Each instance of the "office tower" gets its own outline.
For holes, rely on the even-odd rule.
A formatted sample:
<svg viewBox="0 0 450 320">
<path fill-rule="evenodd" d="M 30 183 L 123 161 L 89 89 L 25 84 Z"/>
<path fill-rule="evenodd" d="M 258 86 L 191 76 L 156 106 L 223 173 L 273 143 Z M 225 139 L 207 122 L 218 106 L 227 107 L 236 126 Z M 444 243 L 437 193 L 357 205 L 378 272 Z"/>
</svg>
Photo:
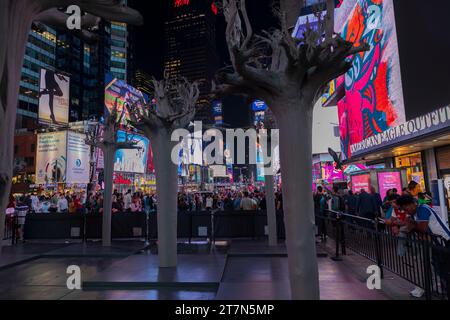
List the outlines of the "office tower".
<svg viewBox="0 0 450 320">
<path fill-rule="evenodd" d="M 17 113 L 16 128 L 21 129 L 26 128 L 33 129 L 37 127 L 39 92 L 40 71 L 42 67 L 54 70 L 55 66 L 56 36 L 56 30 L 40 24 L 39 25 L 33 24 L 29 34 L 28 41 L 26 48 L 21 78 Z"/>
<path fill-rule="evenodd" d="M 216 51 L 216 31 L 215 27 L 217 10 L 212 0 L 174 0 L 168 2 L 168 18 L 165 24 L 165 35 L 166 39 L 165 58 L 165 70 L 171 78 L 185 77 L 190 81 L 198 81 L 200 85 L 200 90 L 201 94 L 197 105 L 196 120 L 201 120 L 207 123 L 213 123 L 213 116 L 211 102 L 208 96 L 211 88 L 211 82 L 218 67 L 219 61 L 218 55 Z"/>
<path fill-rule="evenodd" d="M 151 76 L 147 74 L 147 73 L 140 69 L 138 69 L 134 74 L 134 76 L 132 82 L 132 86 L 139 90 L 150 97 L 151 99 L 153 96 L 153 85 Z"/>
</svg>

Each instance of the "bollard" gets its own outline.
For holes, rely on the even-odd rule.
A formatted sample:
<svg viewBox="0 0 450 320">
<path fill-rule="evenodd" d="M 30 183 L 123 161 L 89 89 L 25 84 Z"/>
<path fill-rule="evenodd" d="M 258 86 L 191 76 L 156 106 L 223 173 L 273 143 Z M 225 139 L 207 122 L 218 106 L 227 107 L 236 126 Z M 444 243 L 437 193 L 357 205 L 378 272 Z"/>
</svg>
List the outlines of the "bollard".
<svg viewBox="0 0 450 320">
<path fill-rule="evenodd" d="M 420 243 L 422 243 L 423 249 L 423 264 L 424 275 L 423 280 L 424 278 L 424 284 L 425 296 L 426 300 L 432 300 L 432 276 L 431 261 L 429 243 L 425 240 L 420 240 Z"/>
<path fill-rule="evenodd" d="M 374 221 L 375 234 L 374 239 L 375 243 L 375 247 L 376 253 L 375 251 L 376 256 L 377 264 L 380 269 L 380 273 L 381 279 L 385 279 L 384 278 L 383 261 L 381 251 L 382 253 L 381 240 L 381 239 L 379 231 L 378 232 L 379 226 L 378 221 L 376 218 Z"/>
<path fill-rule="evenodd" d="M 342 261 L 342 259 L 339 254 L 340 244 L 341 240 L 340 221 L 340 217 L 338 213 L 336 216 L 336 237 L 335 241 L 336 247 L 335 252 L 335 256 L 331 258 L 334 261 Z"/>
</svg>

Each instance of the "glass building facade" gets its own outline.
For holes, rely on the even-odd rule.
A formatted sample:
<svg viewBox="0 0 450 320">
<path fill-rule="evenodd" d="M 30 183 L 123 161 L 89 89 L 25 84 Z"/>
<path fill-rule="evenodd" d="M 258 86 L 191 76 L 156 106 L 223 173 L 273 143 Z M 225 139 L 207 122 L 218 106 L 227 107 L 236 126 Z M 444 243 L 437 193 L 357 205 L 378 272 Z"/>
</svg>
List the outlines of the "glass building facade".
<svg viewBox="0 0 450 320">
<path fill-rule="evenodd" d="M 25 53 L 19 92 L 16 126 L 18 129 L 25 128 L 34 129 L 37 125 L 38 110 L 39 90 L 40 72 L 41 68 L 55 69 L 56 56 L 57 38 L 56 30 L 43 25 L 33 25 L 29 33 L 28 40 Z"/>
</svg>

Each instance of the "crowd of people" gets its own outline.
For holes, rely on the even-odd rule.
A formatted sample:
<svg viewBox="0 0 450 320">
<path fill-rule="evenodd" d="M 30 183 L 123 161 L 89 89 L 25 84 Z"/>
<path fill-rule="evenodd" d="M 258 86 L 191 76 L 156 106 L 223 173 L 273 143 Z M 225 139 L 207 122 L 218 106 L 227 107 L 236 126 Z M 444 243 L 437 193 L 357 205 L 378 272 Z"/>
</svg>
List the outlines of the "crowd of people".
<svg viewBox="0 0 450 320">
<path fill-rule="evenodd" d="M 27 207 L 29 213 L 103 213 L 103 201 L 104 197 L 102 192 L 95 192 L 88 193 L 82 191 L 80 192 L 74 192 L 47 194 L 40 195 L 34 194 L 28 194 L 17 197 L 11 196 L 8 208 L 11 209 L 18 207 Z M 177 199 L 178 211 L 209 211 L 213 210 L 224 211 L 249 211 L 266 210 L 266 200 L 265 193 L 261 191 L 247 192 L 249 191 L 230 191 L 210 192 L 180 192 Z M 157 206 L 157 196 L 153 193 L 145 193 L 141 191 L 134 192 L 130 189 L 122 193 L 115 189 L 112 198 L 112 213 L 125 212 L 144 212 L 149 213 L 156 212 Z M 282 210 L 282 196 L 280 191 L 275 194 L 277 210 Z"/>
<path fill-rule="evenodd" d="M 403 258 L 406 254 L 408 237 L 414 235 L 422 239 L 427 239 L 436 245 L 450 247 L 450 230 L 446 222 L 433 208 L 431 194 L 422 192 L 420 184 L 412 180 L 400 193 L 397 189 L 389 189 L 383 199 L 372 186 L 369 191 L 363 190 L 355 194 L 350 190 L 344 194 L 336 187 L 331 191 L 319 186 L 314 194 L 316 221 L 318 228 L 318 234 L 322 233 L 324 227 L 321 218 L 328 212 L 334 212 L 345 213 L 344 218 L 361 224 L 365 227 L 373 227 L 378 224 L 369 222 L 379 221 L 381 225 L 385 227 L 385 231 L 391 231 L 393 235 L 397 237 L 397 254 Z M 435 264 L 439 264 L 438 273 L 449 272 L 449 261 L 444 261 L 433 253 L 433 260 Z M 425 293 L 421 287 L 416 287 L 409 293 L 413 296 L 419 298 Z"/>
</svg>

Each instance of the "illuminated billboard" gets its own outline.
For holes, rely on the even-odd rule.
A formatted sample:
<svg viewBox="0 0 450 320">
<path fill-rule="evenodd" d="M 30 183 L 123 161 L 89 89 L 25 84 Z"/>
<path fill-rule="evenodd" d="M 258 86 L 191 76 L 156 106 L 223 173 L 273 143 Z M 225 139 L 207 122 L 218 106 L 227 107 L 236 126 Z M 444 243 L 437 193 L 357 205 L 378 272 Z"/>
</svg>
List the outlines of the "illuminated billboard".
<svg viewBox="0 0 450 320">
<path fill-rule="evenodd" d="M 370 191 L 370 183 L 371 177 L 370 173 L 366 173 L 368 174 L 364 174 L 351 176 L 351 187 L 353 192 L 356 193 L 360 193 L 362 189 L 368 192 Z"/>
<path fill-rule="evenodd" d="M 36 169 L 36 184 L 43 184 L 66 183 L 66 150 L 67 134 L 66 130 L 61 132 L 43 133 L 37 135 Z"/>
<path fill-rule="evenodd" d="M 398 191 L 402 190 L 402 182 L 401 173 L 397 171 L 398 172 L 379 172 L 378 175 L 378 181 L 379 193 L 383 198 L 386 194 L 387 196 L 387 191 L 394 188 L 398 190 Z"/>
<path fill-rule="evenodd" d="M 142 148 L 138 149 L 128 149 L 118 150 L 115 155 L 114 171 L 119 172 L 135 173 L 144 174 L 146 170 L 148 163 L 148 154 L 149 140 L 145 137 L 139 135 L 131 134 L 128 138 L 131 136 L 131 140 L 137 142 L 137 146 Z M 126 131 L 119 130 L 117 135 L 118 137 L 118 142 L 125 142 L 127 138 Z"/>
<path fill-rule="evenodd" d="M 54 125 L 67 125 L 69 121 L 69 105 L 70 83 L 70 78 L 67 76 L 51 70 L 41 69 L 40 74 L 39 106 L 38 116 L 39 118 L 39 122 L 43 124 Z"/>
<path fill-rule="evenodd" d="M 336 24 L 342 37 L 358 46 L 365 42 L 370 45 L 370 50 L 356 55 L 351 69 L 346 73 L 344 82 L 345 92 L 344 98 L 338 102 L 338 112 L 340 127 L 341 144 L 344 158 L 349 159 L 352 155 L 350 146 L 383 132 L 405 121 L 405 112 L 396 29 L 393 0 L 345 0 L 336 15 Z"/>
<path fill-rule="evenodd" d="M 144 94 L 139 90 L 125 83 L 125 81 L 114 78 L 110 74 L 106 75 L 105 100 L 105 112 L 111 112 L 116 105 L 118 113 L 118 117 L 120 124 L 124 127 L 128 127 L 130 118 L 127 106 L 131 105 L 135 105 L 139 108 L 143 108 L 145 102 L 148 102 L 148 96 Z"/>
<path fill-rule="evenodd" d="M 68 131 L 67 136 L 67 159 L 66 182 L 73 184 L 85 184 L 89 183 L 90 179 L 90 147 L 85 142 L 86 137 L 85 134 L 73 132 Z"/>
</svg>

